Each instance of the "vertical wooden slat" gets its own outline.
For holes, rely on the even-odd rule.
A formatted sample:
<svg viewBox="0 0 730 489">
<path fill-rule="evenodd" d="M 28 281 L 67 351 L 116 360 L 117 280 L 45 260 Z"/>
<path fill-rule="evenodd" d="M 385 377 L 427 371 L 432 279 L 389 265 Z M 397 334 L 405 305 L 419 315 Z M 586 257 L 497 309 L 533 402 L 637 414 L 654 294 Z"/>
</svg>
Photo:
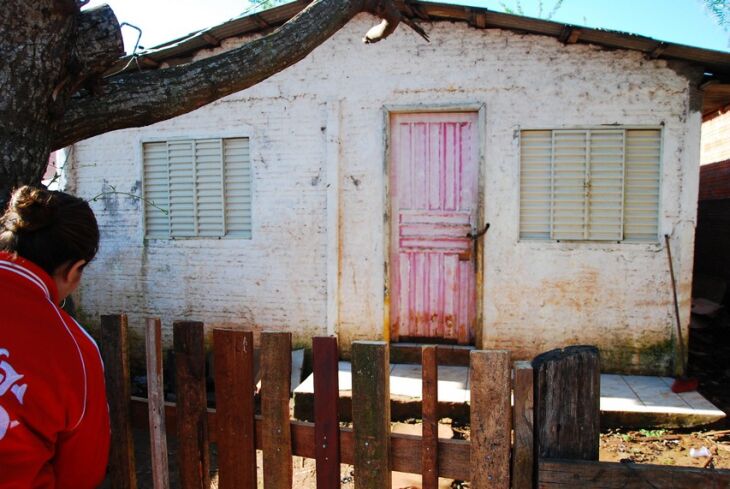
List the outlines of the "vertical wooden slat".
<svg viewBox="0 0 730 489">
<path fill-rule="evenodd" d="M 130 382 L 127 331 L 127 315 L 101 315 L 101 351 L 105 369 L 106 389 L 109 408 L 111 428 L 111 446 L 109 458 L 109 477 L 112 489 L 136 489 L 137 485 L 135 468 L 134 449 L 130 419 Z"/>
<path fill-rule="evenodd" d="M 598 460 L 600 435 L 599 419 L 600 415 L 600 375 L 599 352 L 595 346 L 572 346 L 541 354 L 532 361 L 534 376 L 535 443 L 538 457 L 589 460 Z"/>
<path fill-rule="evenodd" d="M 215 392 L 217 417 L 216 422 L 220 489 L 255 488 L 257 483 L 255 437 L 255 413 L 254 394 L 255 396 L 253 333 L 249 332 L 217 329 L 213 331 L 214 347 Z"/>
<path fill-rule="evenodd" d="M 533 422 L 534 417 L 533 402 L 533 372 L 530 362 L 520 362 L 514 363 L 514 407 L 513 414 L 514 440 L 512 466 L 512 489 L 532 489 L 534 485 L 535 466 L 534 461 L 534 441 Z"/>
<path fill-rule="evenodd" d="M 315 436 L 316 475 L 317 489 L 334 489 L 340 487 L 340 456 L 338 402 L 339 394 L 338 371 L 338 350 L 336 337 L 314 337 L 313 343 L 314 401 Z"/>
<path fill-rule="evenodd" d="M 169 489 L 169 472 L 165 416 L 163 370 L 161 335 L 161 323 L 159 319 L 149 317 L 146 321 L 145 341 L 146 345 L 147 388 L 148 392 L 151 462 L 153 485 L 154 489 Z"/>
<path fill-rule="evenodd" d="M 202 322 L 188 322 L 180 321 L 173 324 L 176 373 L 177 411 L 178 454 L 181 488 L 186 489 L 209 489 L 209 451 L 207 421 L 207 405 L 205 367 L 204 326 Z"/>
<path fill-rule="evenodd" d="M 289 404 L 291 377 L 291 334 L 280 332 L 262 333 L 261 368 L 262 372 L 261 403 L 263 419 L 262 442 L 264 488 L 269 489 L 288 489 L 292 487 L 293 476 Z"/>
<path fill-rule="evenodd" d="M 391 485 L 391 470 L 389 464 L 390 436 L 390 426 L 389 351 L 387 343 L 376 341 L 360 341 L 352 343 L 352 413 L 355 442 L 354 453 L 355 489 L 389 489 Z"/>
<path fill-rule="evenodd" d="M 470 463 L 471 467 L 471 487 L 475 489 L 496 488 L 508 489 L 510 485 L 511 405 L 511 379 L 510 356 L 509 351 L 491 351 L 473 350 L 470 355 L 470 383 L 471 401 L 470 405 L 471 447 Z"/>
<path fill-rule="evenodd" d="M 437 413 L 438 401 L 438 387 L 437 380 L 438 376 L 437 357 L 436 345 L 424 346 L 422 352 L 422 452 L 421 456 L 422 462 L 422 475 L 423 489 L 437 489 L 438 485 L 438 417 Z"/>
</svg>

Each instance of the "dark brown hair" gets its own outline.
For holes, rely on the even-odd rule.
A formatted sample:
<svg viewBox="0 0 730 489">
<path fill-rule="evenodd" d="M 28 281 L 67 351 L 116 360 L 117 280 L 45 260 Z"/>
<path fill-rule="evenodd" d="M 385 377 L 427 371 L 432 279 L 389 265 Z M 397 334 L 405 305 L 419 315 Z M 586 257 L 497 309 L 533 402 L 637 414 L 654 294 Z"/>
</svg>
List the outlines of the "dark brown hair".
<svg viewBox="0 0 730 489">
<path fill-rule="evenodd" d="M 60 266 L 68 262 L 73 263 L 79 260 L 91 261 L 98 251 L 99 239 L 99 230 L 94 214 L 87 202 L 64 192 L 47 190 L 43 188 L 25 186 L 14 191 L 7 209 L 0 219 L 0 251 L 11 252 L 36 264 L 52 276 Z"/>
</svg>

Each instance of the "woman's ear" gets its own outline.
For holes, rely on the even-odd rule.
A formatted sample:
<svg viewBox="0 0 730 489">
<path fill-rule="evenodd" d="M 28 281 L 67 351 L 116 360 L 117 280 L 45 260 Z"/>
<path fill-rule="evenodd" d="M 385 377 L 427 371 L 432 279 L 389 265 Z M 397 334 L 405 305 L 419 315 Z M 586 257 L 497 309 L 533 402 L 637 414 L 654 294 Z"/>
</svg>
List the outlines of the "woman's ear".
<svg viewBox="0 0 730 489">
<path fill-rule="evenodd" d="M 86 260 L 78 260 L 70 265 L 67 270 L 65 275 L 66 281 L 75 289 L 78 285 L 81 279 L 83 269 L 86 264 Z"/>
</svg>

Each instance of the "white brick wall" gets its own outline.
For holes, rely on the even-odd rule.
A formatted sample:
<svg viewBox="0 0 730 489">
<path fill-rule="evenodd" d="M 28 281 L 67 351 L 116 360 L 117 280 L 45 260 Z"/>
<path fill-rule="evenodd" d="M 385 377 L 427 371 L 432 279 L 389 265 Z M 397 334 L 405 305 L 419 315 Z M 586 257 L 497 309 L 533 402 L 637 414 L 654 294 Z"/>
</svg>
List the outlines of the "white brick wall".
<svg viewBox="0 0 730 489">
<path fill-rule="evenodd" d="M 359 41 L 375 19 L 363 14 L 300 63 L 252 88 L 177 119 L 147 127 L 106 134 L 76 145 L 72 181 L 79 196 L 92 197 L 107 185 L 138 193 L 141 170 L 140 140 L 159 136 L 240 135 L 251 137 L 253 176 L 253 240 L 143 241 L 140 203 L 124 196 L 113 196 L 93 204 L 102 226 L 102 248 L 98 260 L 88 269 L 79 299 L 86 315 L 126 310 L 135 325 L 146 315 L 161 315 L 167 326 L 173 318 L 198 318 L 211 324 L 234 323 L 265 329 L 289 328 L 300 342 L 334 324 L 345 347 L 354 339 L 384 337 L 385 303 L 385 106 L 421 104 L 431 106 L 473 104 L 485 106 L 483 212 L 492 226 L 486 240 L 481 334 L 485 347 L 510 348 L 520 358 L 570 343 L 598 343 L 609 366 L 626 370 L 638 365 L 657 371 L 665 369 L 673 322 L 670 282 L 664 246 L 657 244 L 562 243 L 519 242 L 518 238 L 519 129 L 606 125 L 664 125 L 661 230 L 672 234 L 684 326 L 688 322 L 699 159 L 699 114 L 689 109 L 689 81 L 659 60 L 647 61 L 638 53 L 580 45 L 564 46 L 552 38 L 470 28 L 466 24 L 445 22 L 425 25 L 433 41 L 428 44 L 404 27 L 382 43 L 366 46 Z"/>
</svg>

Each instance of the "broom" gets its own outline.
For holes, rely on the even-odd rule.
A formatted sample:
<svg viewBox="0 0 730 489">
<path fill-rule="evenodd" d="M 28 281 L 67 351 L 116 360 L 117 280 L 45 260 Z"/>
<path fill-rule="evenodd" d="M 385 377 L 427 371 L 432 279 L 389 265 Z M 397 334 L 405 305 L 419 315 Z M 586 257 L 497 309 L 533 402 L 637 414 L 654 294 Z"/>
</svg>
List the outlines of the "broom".
<svg viewBox="0 0 730 489">
<path fill-rule="evenodd" d="M 682 368 L 680 377 L 676 378 L 671 387 L 672 392 L 677 393 L 696 391 L 698 386 L 698 379 L 694 378 L 690 378 L 686 376 L 687 368 L 684 349 L 684 345 L 680 321 L 677 295 L 675 278 L 673 268 L 673 263 L 670 246 L 669 235 L 665 234 L 665 240 L 669 264 L 669 268 L 672 284 L 677 333 L 681 365 Z"/>
</svg>

